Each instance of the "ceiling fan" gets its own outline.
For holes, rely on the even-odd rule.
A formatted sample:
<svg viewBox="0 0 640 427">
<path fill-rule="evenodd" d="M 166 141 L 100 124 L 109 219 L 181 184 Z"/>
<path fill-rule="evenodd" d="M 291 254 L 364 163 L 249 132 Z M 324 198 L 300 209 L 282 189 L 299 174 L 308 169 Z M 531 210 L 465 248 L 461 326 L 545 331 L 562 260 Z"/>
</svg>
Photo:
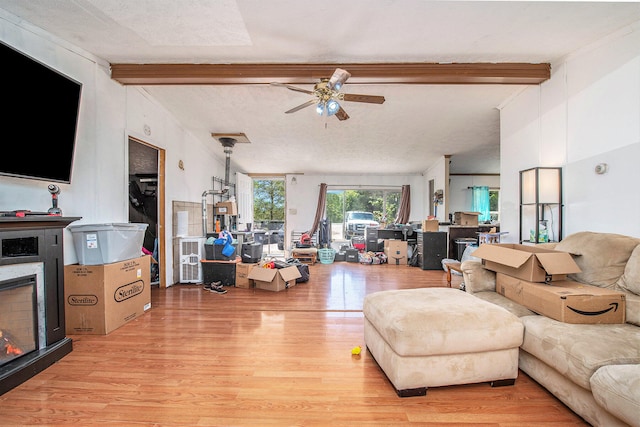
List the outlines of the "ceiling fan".
<svg viewBox="0 0 640 427">
<path fill-rule="evenodd" d="M 343 69 L 337 68 L 329 79 L 323 79 L 315 85 L 313 90 L 302 89 L 288 84 L 275 82 L 271 83 L 272 85 L 285 87 L 291 90 L 312 95 L 314 98 L 306 102 L 285 112 L 286 114 L 295 112 L 312 105 L 316 105 L 316 111 L 321 115 L 326 114 L 328 116 L 334 115 L 340 120 L 347 120 L 349 116 L 339 103 L 338 101 L 345 101 L 369 103 L 381 104 L 385 102 L 385 96 L 351 94 L 338 92 L 351 74 Z"/>
</svg>

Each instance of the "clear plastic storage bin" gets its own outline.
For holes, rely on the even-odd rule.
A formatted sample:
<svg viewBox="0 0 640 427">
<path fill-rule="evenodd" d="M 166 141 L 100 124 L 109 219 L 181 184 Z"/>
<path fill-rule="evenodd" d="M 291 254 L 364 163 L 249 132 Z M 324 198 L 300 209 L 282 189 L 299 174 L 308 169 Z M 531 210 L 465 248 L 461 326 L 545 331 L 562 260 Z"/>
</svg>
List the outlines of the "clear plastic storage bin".
<svg viewBox="0 0 640 427">
<path fill-rule="evenodd" d="M 109 223 L 101 224 L 68 225 L 68 229 L 71 231 L 79 265 L 97 265 L 114 263 L 140 257 L 146 230 L 149 224 L 137 223 Z"/>
</svg>

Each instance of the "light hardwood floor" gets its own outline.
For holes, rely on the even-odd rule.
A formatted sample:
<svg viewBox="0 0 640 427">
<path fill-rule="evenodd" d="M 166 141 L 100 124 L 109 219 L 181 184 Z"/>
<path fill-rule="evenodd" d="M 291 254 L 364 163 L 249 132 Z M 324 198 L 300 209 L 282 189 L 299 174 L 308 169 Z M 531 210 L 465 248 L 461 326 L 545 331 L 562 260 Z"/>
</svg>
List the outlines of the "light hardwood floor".
<svg viewBox="0 0 640 427">
<path fill-rule="evenodd" d="M 228 288 L 228 294 L 220 295 L 204 291 L 200 285 L 179 284 L 167 289 L 152 288 L 152 310 L 106 336 L 72 335 L 74 350 L 53 366 L 0 397 L 0 426 L 48 425 L 173 426 L 446 426 L 467 425 L 498 426 L 587 426 L 585 422 L 521 371 L 514 386 L 492 388 L 487 384 L 431 388 L 424 397 L 400 398 L 367 351 L 353 357 L 351 349 L 363 343 L 362 301 L 365 295 L 379 290 L 447 286 L 444 271 L 427 271 L 404 265 L 365 265 L 341 262 L 310 266 L 311 280 L 278 293 L 255 289 Z M 453 286 L 459 286 L 461 278 L 454 275 Z"/>
</svg>

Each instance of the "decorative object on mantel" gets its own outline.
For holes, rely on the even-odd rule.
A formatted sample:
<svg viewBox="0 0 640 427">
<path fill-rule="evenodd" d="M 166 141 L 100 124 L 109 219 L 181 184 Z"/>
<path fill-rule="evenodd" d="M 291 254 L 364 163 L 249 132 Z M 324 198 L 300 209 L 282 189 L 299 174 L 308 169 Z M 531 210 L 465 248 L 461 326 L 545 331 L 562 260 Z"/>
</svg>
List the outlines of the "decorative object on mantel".
<svg viewBox="0 0 640 427">
<path fill-rule="evenodd" d="M 62 212 L 58 205 L 58 195 L 61 191 L 58 185 L 52 184 L 48 184 L 48 191 L 50 192 L 52 199 L 52 207 L 48 209 L 48 215 L 54 215 L 61 216 Z"/>
</svg>

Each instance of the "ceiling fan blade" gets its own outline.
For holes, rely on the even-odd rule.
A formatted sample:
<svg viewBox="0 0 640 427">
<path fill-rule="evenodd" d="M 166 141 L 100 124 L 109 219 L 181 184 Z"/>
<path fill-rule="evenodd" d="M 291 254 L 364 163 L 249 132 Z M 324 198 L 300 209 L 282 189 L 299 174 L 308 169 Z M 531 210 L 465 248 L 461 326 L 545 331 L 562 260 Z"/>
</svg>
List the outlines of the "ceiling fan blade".
<svg viewBox="0 0 640 427">
<path fill-rule="evenodd" d="M 349 94 L 345 93 L 342 98 L 344 101 L 357 102 L 370 103 L 381 104 L 385 102 L 384 96 L 368 95 L 353 94 Z"/>
<path fill-rule="evenodd" d="M 346 81 L 351 75 L 348 71 L 338 68 L 337 67 L 332 76 L 327 83 L 327 87 L 330 89 L 339 90 Z"/>
<path fill-rule="evenodd" d="M 336 117 L 341 121 L 349 119 L 349 115 L 346 112 L 341 106 L 340 108 L 335 114 Z"/>
<path fill-rule="evenodd" d="M 316 99 L 312 99 L 303 104 L 302 104 L 287 111 L 284 112 L 287 113 L 287 114 L 295 112 L 307 107 L 317 104 L 317 100 Z"/>
<path fill-rule="evenodd" d="M 271 82 L 270 85 L 285 87 L 291 90 L 308 94 L 313 94 L 313 91 L 296 87 L 291 85 L 277 82 Z"/>
</svg>

